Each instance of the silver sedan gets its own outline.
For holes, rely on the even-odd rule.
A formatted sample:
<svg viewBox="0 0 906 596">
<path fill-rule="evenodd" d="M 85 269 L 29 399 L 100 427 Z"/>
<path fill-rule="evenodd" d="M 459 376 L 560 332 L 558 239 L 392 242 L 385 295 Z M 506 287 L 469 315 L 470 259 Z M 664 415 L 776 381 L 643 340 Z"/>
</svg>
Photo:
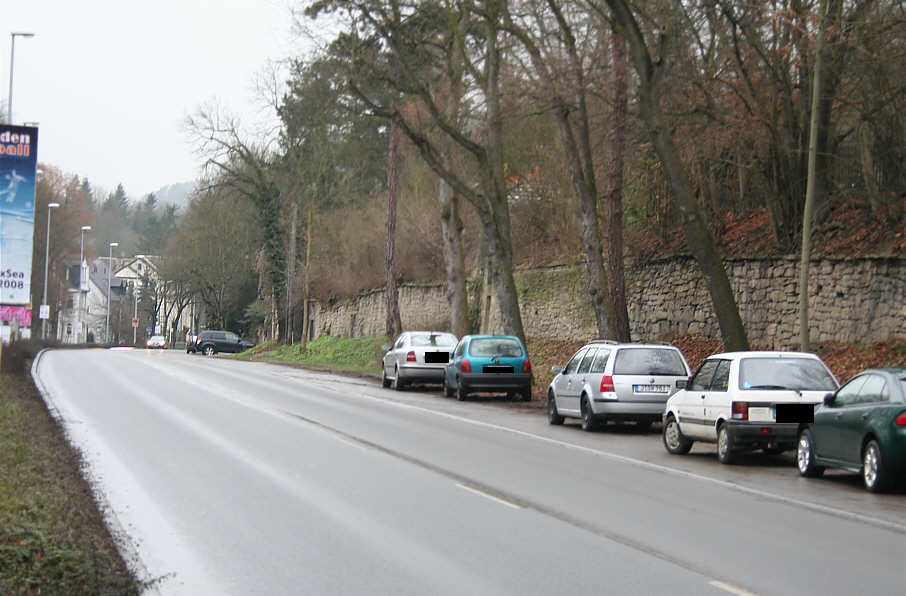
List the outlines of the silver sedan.
<svg viewBox="0 0 906 596">
<path fill-rule="evenodd" d="M 445 365 L 449 360 L 450 355 L 457 343 L 457 337 L 451 333 L 431 331 L 409 331 L 401 334 L 391 346 L 382 346 L 386 352 L 382 360 L 382 387 L 393 387 L 399 391 L 408 384 L 416 382 L 431 383 L 443 383 Z"/>
</svg>

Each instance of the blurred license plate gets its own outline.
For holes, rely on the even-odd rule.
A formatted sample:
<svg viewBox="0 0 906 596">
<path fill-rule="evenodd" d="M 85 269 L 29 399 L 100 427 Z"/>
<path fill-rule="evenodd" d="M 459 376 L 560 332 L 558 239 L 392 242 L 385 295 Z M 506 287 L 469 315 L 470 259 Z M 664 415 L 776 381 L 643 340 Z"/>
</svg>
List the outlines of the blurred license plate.
<svg viewBox="0 0 906 596">
<path fill-rule="evenodd" d="M 424 357 L 425 363 L 449 363 L 449 352 L 425 352 Z"/>
<path fill-rule="evenodd" d="M 483 367 L 482 372 L 487 373 L 508 373 L 510 374 L 514 372 L 514 368 L 512 366 L 502 365 L 487 365 Z"/>
<path fill-rule="evenodd" d="M 668 393 L 669 389 L 669 385 L 652 385 L 633 385 L 634 393 Z"/>
</svg>

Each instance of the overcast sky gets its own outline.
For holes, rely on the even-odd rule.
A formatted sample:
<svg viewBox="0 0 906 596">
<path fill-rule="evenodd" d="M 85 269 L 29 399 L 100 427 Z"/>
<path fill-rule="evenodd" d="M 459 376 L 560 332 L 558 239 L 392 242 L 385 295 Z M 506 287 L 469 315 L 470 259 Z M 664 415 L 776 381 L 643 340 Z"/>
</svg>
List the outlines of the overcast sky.
<svg viewBox="0 0 906 596">
<path fill-rule="evenodd" d="M 287 57 L 294 47 L 289 0 L 163 0 L 141 3 L 124 0 L 22 0 L 3 2 L 0 70 L 3 74 L 0 96 L 7 98 L 9 81 L 10 32 L 34 32 L 34 38 L 16 37 L 13 100 L 13 123 L 39 122 L 39 160 L 85 178 L 109 191 L 122 182 L 130 198 L 139 198 L 167 184 L 190 181 L 198 176 L 200 160 L 192 151 L 182 127 L 184 117 L 214 98 L 249 124 L 264 117 L 252 81 L 269 61 Z"/>
</svg>

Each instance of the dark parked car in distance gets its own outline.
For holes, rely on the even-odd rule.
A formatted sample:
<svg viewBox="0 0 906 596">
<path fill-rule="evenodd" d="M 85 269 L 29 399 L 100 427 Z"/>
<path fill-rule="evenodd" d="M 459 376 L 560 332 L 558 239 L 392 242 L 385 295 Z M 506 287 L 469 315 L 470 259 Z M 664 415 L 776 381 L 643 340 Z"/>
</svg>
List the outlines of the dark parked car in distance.
<svg viewBox="0 0 906 596">
<path fill-rule="evenodd" d="M 204 330 L 199 333 L 195 340 L 195 350 L 209 356 L 220 352 L 231 353 L 239 353 L 254 347 L 254 343 L 243 340 L 236 334 L 225 330 Z"/>
<path fill-rule="evenodd" d="M 906 368 L 882 368 L 866 370 L 856 375 L 834 393 L 827 393 L 822 404 L 815 407 L 814 421 L 800 426 L 797 450 L 797 464 L 800 475 L 807 477 L 820 477 L 827 466 L 861 474 L 865 488 L 872 492 L 881 492 L 906 479 Z"/>
</svg>

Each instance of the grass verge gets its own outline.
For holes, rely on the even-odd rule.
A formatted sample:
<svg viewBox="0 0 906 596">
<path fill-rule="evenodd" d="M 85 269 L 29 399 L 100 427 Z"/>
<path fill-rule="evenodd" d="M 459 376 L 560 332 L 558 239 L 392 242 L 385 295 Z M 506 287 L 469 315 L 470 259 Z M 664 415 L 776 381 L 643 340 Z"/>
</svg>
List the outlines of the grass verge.
<svg viewBox="0 0 906 596">
<path fill-rule="evenodd" d="M 381 346 L 387 343 L 386 337 L 372 337 L 350 338 L 335 336 L 322 336 L 308 343 L 305 353 L 300 353 L 299 345 L 286 345 L 275 342 L 269 342 L 232 357 L 244 360 L 292 363 L 326 366 L 340 370 L 379 373 L 382 355 Z"/>
<path fill-rule="evenodd" d="M 138 594 L 140 586 L 121 558 L 93 497 L 91 489 L 81 474 L 82 458 L 69 444 L 28 376 L 5 374 L 0 376 L 0 594 L 110 594 Z"/>
</svg>

